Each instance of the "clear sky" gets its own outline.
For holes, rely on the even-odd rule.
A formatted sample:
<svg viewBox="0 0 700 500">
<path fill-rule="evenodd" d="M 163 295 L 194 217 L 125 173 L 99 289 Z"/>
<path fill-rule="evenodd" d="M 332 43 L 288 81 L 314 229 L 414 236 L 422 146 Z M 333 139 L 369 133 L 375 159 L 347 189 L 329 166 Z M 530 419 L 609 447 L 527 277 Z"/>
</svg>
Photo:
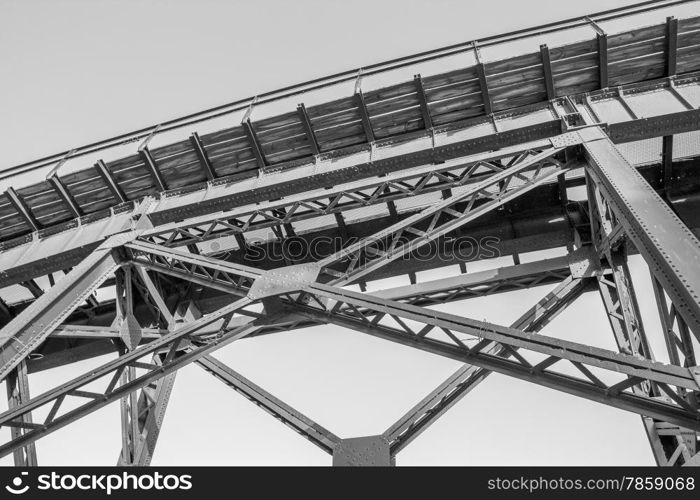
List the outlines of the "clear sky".
<svg viewBox="0 0 700 500">
<path fill-rule="evenodd" d="M 628 1 L 491 0 L 487 2 L 438 0 L 269 1 L 80 1 L 0 0 L 0 114 L 1 168 L 292 83 L 435 47 L 633 3 Z M 305 331 L 240 341 L 216 353 L 218 358 L 342 437 L 379 434 L 458 367 L 458 363 L 350 331 L 324 326 Z M 398 456 L 398 464 L 539 465 L 649 465 L 654 462 L 638 416 L 503 376 L 493 374 Z M 194 365 L 180 371 L 152 465 L 257 464 L 330 464 L 330 457 Z M 40 465 L 109 465 L 115 463 L 120 448 L 119 404 L 113 404 L 37 442 Z M 597 292 L 583 296 L 542 333 L 616 349 Z M 507 325 L 553 288 L 542 287 L 448 306 L 442 309 Z M 636 259 L 631 263 L 649 335 L 661 338 L 646 267 Z M 58 380 L 72 378 L 107 359 L 100 359 L 31 376 L 32 394 L 38 395 Z M 662 342 L 651 342 L 662 360 Z M 472 271 L 497 262 L 469 266 Z M 661 22 L 666 14 L 659 13 L 655 22 Z M 525 255 L 523 261 L 539 258 Z"/>
</svg>

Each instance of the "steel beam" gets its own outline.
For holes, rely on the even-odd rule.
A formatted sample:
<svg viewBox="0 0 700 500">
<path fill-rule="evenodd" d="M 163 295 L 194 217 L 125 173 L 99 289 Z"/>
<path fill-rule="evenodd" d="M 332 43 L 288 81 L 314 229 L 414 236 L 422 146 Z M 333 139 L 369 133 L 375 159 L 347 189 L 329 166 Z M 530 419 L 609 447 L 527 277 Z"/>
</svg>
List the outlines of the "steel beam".
<svg viewBox="0 0 700 500">
<path fill-rule="evenodd" d="M 6 455 L 21 446 L 25 446 L 50 433 L 112 402 L 117 401 L 209 353 L 240 338 L 247 336 L 259 328 L 255 323 L 255 317 L 250 318 L 240 326 L 227 330 L 234 314 L 246 313 L 245 309 L 255 302 L 250 299 L 244 298 L 222 308 L 216 312 L 186 324 L 159 339 L 125 353 L 116 359 L 28 401 L 24 404 L 0 414 L 0 426 L 14 427 L 22 425 L 20 419 L 26 414 L 40 407 L 50 407 L 50 411 L 41 424 L 33 424 L 25 434 L 0 446 L 0 456 Z M 206 341 L 195 344 L 183 344 L 183 339 L 202 328 L 217 323 L 219 334 Z M 63 401 L 69 397 L 85 398 L 87 402 L 63 413 L 59 414 Z M 123 372 L 129 368 L 136 368 L 147 371 L 142 375 L 137 375 L 126 383 L 118 384 Z M 99 379 L 109 382 L 103 392 L 84 391 L 80 389 Z M 157 352 L 164 354 L 162 365 L 138 361 Z M 191 350 L 183 355 L 180 351 L 189 345 Z"/>
<path fill-rule="evenodd" d="M 43 342 L 65 319 L 81 303 L 104 281 L 116 270 L 119 264 L 115 256 L 111 242 L 106 242 L 81 263 L 74 268 L 51 288 L 0 330 L 0 380 L 5 378 L 9 373 L 14 368 Z"/>
<path fill-rule="evenodd" d="M 446 161 L 438 166 L 429 164 L 399 172 L 392 172 L 380 177 L 370 176 L 350 182 L 337 184 L 331 188 L 311 189 L 296 195 L 289 193 L 281 200 L 265 201 L 251 205 L 246 205 L 214 215 L 208 215 L 189 219 L 185 224 L 181 222 L 164 225 L 144 233 L 142 238 L 168 246 L 183 246 L 187 244 L 204 242 L 212 239 L 285 224 L 382 203 L 386 203 L 393 216 L 398 217 L 393 200 L 474 184 L 487 178 L 505 166 L 502 162 L 511 157 L 530 151 L 539 151 L 551 148 L 551 142 L 547 140 L 520 146 Z"/>
<path fill-rule="evenodd" d="M 30 399 L 29 386 L 26 363 L 22 361 L 8 376 L 5 380 L 6 384 L 8 400 L 8 409 L 12 410 L 26 403 Z M 17 467 L 38 466 L 35 443 L 31 443 L 24 446 L 16 448 L 13 453 L 14 459 L 14 465 Z M 19 422 L 23 425 L 19 425 L 10 429 L 11 439 L 18 439 L 22 437 L 33 424 L 31 412 L 28 412 L 20 417 Z"/>
<path fill-rule="evenodd" d="M 54 329 L 49 338 L 72 338 L 76 339 L 80 338 L 89 339 L 118 339 L 121 335 L 118 327 L 112 327 L 63 324 Z M 142 330 L 144 340 L 160 338 L 167 330 L 148 328 Z"/>
<path fill-rule="evenodd" d="M 361 118 L 362 126 L 368 143 L 373 143 L 375 140 L 375 138 L 371 121 L 364 98 L 362 91 L 358 90 L 354 95 L 359 114 Z"/>
<path fill-rule="evenodd" d="M 95 168 L 102 179 L 110 191 L 112 195 L 118 204 L 123 203 L 128 201 L 127 197 L 106 166 L 103 160 L 98 160 L 95 165 Z"/>
<path fill-rule="evenodd" d="M 352 328 L 386 339 L 469 363 L 616 407 L 658 418 L 694 429 L 700 429 L 700 415 L 697 410 L 675 396 L 673 388 L 683 388 L 695 391 L 700 389 L 692 373 L 685 368 L 651 361 L 571 342 L 463 318 L 457 316 L 373 297 L 317 283 L 304 288 L 312 298 L 306 306 L 296 302 L 296 308 L 316 318 Z M 632 394 L 628 388 L 641 383 L 654 383 L 673 400 L 668 403 Z M 511 361 L 484 353 L 483 349 L 491 341 L 498 342 L 511 352 L 515 359 Z M 551 370 L 552 366 L 565 360 L 582 373 L 582 379 Z M 545 360 L 532 364 L 513 348 L 544 355 Z M 621 373 L 628 378 L 611 383 L 603 382 L 594 372 L 602 369 L 608 376 L 618 378 Z M 465 334 L 480 340 L 475 347 L 469 348 L 455 334 Z M 449 341 L 433 339 L 428 333 L 440 330 L 445 334 Z M 416 331 L 406 325 L 405 320 L 418 323 L 420 330 Z M 398 326 L 385 324 L 391 318 Z M 374 311 L 369 314 L 363 310 Z"/>
<path fill-rule="evenodd" d="M 147 147 L 144 147 L 138 151 L 139 155 L 145 166 L 147 170 L 151 176 L 156 187 L 158 191 L 163 191 L 167 190 L 167 187 L 165 181 L 156 164 L 156 162 L 150 151 Z"/>
<path fill-rule="evenodd" d="M 663 190 L 663 195 L 666 200 L 670 199 L 671 190 L 673 189 L 673 151 L 674 135 L 663 136 L 662 143 L 662 168 Z"/>
<path fill-rule="evenodd" d="M 569 257 L 559 257 L 535 262 L 472 273 L 467 273 L 452 277 L 418 283 L 411 285 L 391 288 L 372 292 L 374 296 L 421 306 L 433 305 L 471 298 L 484 296 L 542 285 L 560 281 L 571 275 Z"/>
<path fill-rule="evenodd" d="M 151 203 L 146 215 L 154 225 L 161 225 L 169 221 L 182 221 L 193 216 L 218 212 L 224 207 L 239 206 L 277 198 L 281 189 L 287 196 L 321 187 L 325 187 L 415 166 L 438 162 L 500 148 L 532 141 L 561 133 L 561 123 L 557 120 L 447 145 L 389 158 L 384 158 L 346 168 L 325 170 L 322 174 L 300 175 L 299 179 L 275 182 L 276 175 L 266 175 L 265 183 L 250 190 L 243 186 L 224 196 L 212 200 L 208 194 L 204 200 L 198 195 L 195 203 L 189 202 L 186 195 L 176 203 Z M 67 228 L 64 232 L 39 240 L 32 254 L 43 255 L 42 247 L 50 247 L 53 254 L 57 252 L 60 259 L 38 259 L 33 264 L 17 269 L 12 265 L 1 264 L 7 274 L 0 274 L 3 284 L 17 283 L 15 275 L 28 273 L 29 268 L 43 274 L 76 265 L 89 251 L 91 245 L 97 246 L 109 234 L 122 229 L 117 220 L 129 221 L 132 215 L 119 209 L 111 219 L 99 221 L 75 228 Z M 700 124 L 700 113 L 696 110 L 648 118 L 633 122 L 610 124 L 609 128 L 612 135 L 623 141 L 627 141 L 697 129 Z M 17 262 L 19 247 L 6 252 L 12 262 Z M 115 199 L 121 202 L 127 199 L 117 194 Z M 104 179 L 110 179 L 108 172 Z"/>
<path fill-rule="evenodd" d="M 587 129 L 581 133 L 588 162 L 588 171 L 632 241 L 668 294 L 690 328 L 700 337 L 700 243 L 697 238 L 641 176 L 637 170 L 628 163 L 601 129 Z"/>
<path fill-rule="evenodd" d="M 341 440 L 339 437 L 272 395 L 243 376 L 211 356 L 205 356 L 196 361 L 200 366 L 230 387 L 242 395 L 323 450 L 331 454 Z"/>
<path fill-rule="evenodd" d="M 385 431 L 383 435 L 390 444 L 392 456 L 404 448 L 448 410 L 485 379 L 492 372 L 466 363 Z M 573 278 L 569 276 L 558 286 L 516 320 L 510 327 L 529 332 L 538 332 L 578 297 L 588 286 L 587 278 Z M 510 357 L 512 352 L 497 343 L 493 342 L 483 350 L 496 356 Z"/>
<path fill-rule="evenodd" d="M 425 129 L 432 129 L 433 125 L 429 107 L 422 79 L 420 74 L 414 75 L 414 82 L 416 89 L 417 95 Z"/>
<path fill-rule="evenodd" d="M 320 152 L 319 146 L 309 117 L 304 104 L 300 103 L 297 107 L 298 114 L 306 135 L 306 137 L 313 154 L 317 156 Z"/>
<path fill-rule="evenodd" d="M 607 34 L 603 33 L 597 33 L 598 58 L 599 74 L 599 85 L 601 89 L 607 88 L 609 86 L 608 73 L 608 51 Z"/>
<path fill-rule="evenodd" d="M 345 248 L 318 262 L 322 266 L 321 273 L 332 277 L 331 284 L 340 285 L 350 283 L 429 242 L 450 232 L 545 182 L 550 181 L 565 172 L 568 168 L 552 158 L 554 154 L 564 149 L 564 146 L 555 147 L 533 156 L 525 155 L 522 160 L 514 165 L 502 170 L 496 166 L 495 173 L 483 181 L 470 186 L 464 192 L 452 196 L 371 236 Z M 516 178 L 523 183 L 513 183 Z"/>
<path fill-rule="evenodd" d="M 556 96 L 556 91 L 555 86 L 550 59 L 550 54 L 548 46 L 545 43 L 540 46 L 540 51 L 542 62 L 544 80 L 547 99 L 550 100 L 554 99 Z"/>
<path fill-rule="evenodd" d="M 83 212 L 79 205 L 68 191 L 56 174 L 54 174 L 47 179 L 54 189 L 57 195 L 61 198 L 69 213 L 75 218 L 83 216 Z"/>
<path fill-rule="evenodd" d="M 252 125 L 249 118 L 248 118 L 241 123 L 244 130 L 249 143 L 249 145 L 257 162 L 258 168 L 264 168 L 267 164 L 263 151 L 262 146 Z"/>
<path fill-rule="evenodd" d="M 206 178 L 210 181 L 215 179 L 216 175 L 214 170 L 209 160 L 206 152 L 201 142 L 201 140 L 197 132 L 193 132 L 190 138 L 190 142 L 196 154 L 201 167 L 204 173 Z"/>
<path fill-rule="evenodd" d="M 493 112 L 493 106 L 489 91 L 487 78 L 484 65 L 482 61 L 479 47 L 476 41 L 473 45 L 473 50 L 476 61 L 476 65 L 477 75 L 479 80 L 482 99 L 484 107 L 484 113 L 490 116 Z"/>
<path fill-rule="evenodd" d="M 666 76 L 671 76 L 676 74 L 677 66 L 678 29 L 678 20 L 671 16 L 667 18 L 666 33 L 666 66 L 665 70 Z"/>
<path fill-rule="evenodd" d="M 127 421 L 130 425 L 127 434 L 130 439 L 125 441 L 117 462 L 117 466 L 149 466 L 151 461 L 174 383 L 178 372 L 173 372 L 154 381 L 143 387 L 137 397 L 135 390 L 128 395 L 129 404 L 135 404 L 134 411 L 127 414 L 136 419 L 132 421 Z M 162 358 L 158 355 L 154 355 L 151 363 L 157 366 L 162 366 Z M 122 398 L 123 403 L 128 398 Z"/>
<path fill-rule="evenodd" d="M 19 214 L 26 224 L 34 231 L 41 229 L 41 225 L 35 217 L 29 208 L 12 187 L 8 187 L 6 191 L 7 197 L 11 204 Z"/>
</svg>

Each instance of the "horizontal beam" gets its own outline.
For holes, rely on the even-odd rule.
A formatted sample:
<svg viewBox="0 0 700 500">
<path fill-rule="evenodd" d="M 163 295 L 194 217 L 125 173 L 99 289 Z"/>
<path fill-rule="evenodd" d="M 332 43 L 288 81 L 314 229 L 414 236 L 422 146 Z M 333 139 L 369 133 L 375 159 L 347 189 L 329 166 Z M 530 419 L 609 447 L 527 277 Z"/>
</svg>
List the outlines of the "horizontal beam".
<svg viewBox="0 0 700 500">
<path fill-rule="evenodd" d="M 51 338 L 66 338 L 101 339 L 115 339 L 120 337 L 120 332 L 118 327 L 109 327 L 82 325 L 76 325 L 64 324 L 55 328 L 50 335 Z M 160 338 L 163 334 L 167 333 L 167 330 L 148 328 L 142 328 L 143 339 L 155 339 Z"/>
<path fill-rule="evenodd" d="M 287 173 L 267 174 L 263 183 L 257 181 L 254 189 L 249 189 L 245 183 L 233 183 L 227 188 L 213 189 L 202 198 L 201 193 L 197 193 L 194 200 L 190 200 L 187 195 L 181 195 L 176 202 L 170 197 L 157 203 L 151 203 L 145 212 L 155 226 L 218 212 L 224 209 L 278 198 L 281 191 L 287 196 L 399 170 L 474 154 L 551 137 L 560 134 L 562 129 L 560 121 L 553 120 L 522 128 L 489 135 L 434 148 L 420 149 L 414 153 L 379 159 L 341 168 L 323 168 L 323 174 L 300 175 L 298 179 L 289 180 Z M 690 110 L 682 114 L 666 115 L 636 121 L 612 124 L 608 127 L 615 141 L 630 141 L 700 128 L 700 115 L 697 110 Z M 91 224 L 84 224 L 91 228 L 88 240 L 82 230 L 80 238 L 68 238 L 68 233 L 76 233 L 77 229 L 68 228 L 60 233 L 66 241 L 73 242 L 77 247 L 63 248 L 64 244 L 56 245 L 56 237 L 42 238 L 38 241 L 47 241 L 46 245 L 64 254 L 64 267 L 69 267 L 84 256 L 85 248 L 99 243 L 107 231 L 112 233 L 118 229 L 114 220 L 102 220 Z M 113 194 L 117 191 L 105 169 L 98 169 Z M 117 192 L 115 198 L 121 203 L 127 198 Z M 479 124 L 473 121 L 465 124 L 464 129 Z M 12 267 L 0 262 L 0 267 L 12 271 Z M 124 220 L 129 220 L 129 213 L 120 213 Z M 94 225 L 104 226 L 104 231 L 96 230 Z M 43 262 L 41 267 L 46 269 L 49 263 Z"/>
<path fill-rule="evenodd" d="M 638 141 L 657 137 L 694 131 L 700 129 L 700 109 L 689 110 L 616 123 L 607 124 L 607 133 L 611 141 L 616 144 Z"/>
<path fill-rule="evenodd" d="M 570 274 L 569 258 L 565 256 L 560 258 L 547 259 L 530 263 L 504 267 L 483 271 L 463 274 L 456 276 L 372 292 L 374 296 L 386 299 L 404 301 L 411 304 L 424 306 L 476 296 L 489 295 L 503 290 L 508 291 L 515 289 L 527 288 L 540 284 L 547 284 L 553 281 L 560 281 Z"/>
<path fill-rule="evenodd" d="M 688 369 L 681 367 L 644 359 L 553 337 L 531 334 L 515 329 L 410 305 L 383 299 L 329 285 L 315 283 L 304 288 L 308 293 L 334 301 L 327 313 L 328 321 L 333 321 L 340 313 L 359 320 L 364 319 L 356 315 L 357 307 L 361 307 L 380 315 L 391 315 L 428 325 L 435 329 L 443 328 L 510 346 L 564 359 L 587 364 L 599 368 L 608 369 L 613 366 L 616 372 L 699 391 L 700 387 Z M 348 304 L 347 310 L 342 308 L 343 304 Z M 697 423 L 700 428 L 700 414 Z"/>
<path fill-rule="evenodd" d="M 332 301 L 326 310 L 319 310 L 313 305 L 294 305 L 296 309 L 312 318 L 333 323 L 412 347 L 561 391 L 608 405 L 671 422 L 688 428 L 700 430 L 700 415 L 697 410 L 627 392 L 630 386 L 649 380 L 667 388 L 667 394 L 673 395 L 670 385 L 690 386 L 694 390 L 699 389 L 688 369 L 650 361 L 540 335 L 511 330 L 511 339 L 507 340 L 499 332 L 505 333 L 508 329 L 431 310 L 423 310 L 407 305 L 393 305 L 355 292 L 335 290 L 325 285 L 311 285 L 306 290 Z M 426 326 L 439 328 L 452 338 L 451 342 L 434 339 L 422 332 L 409 332 L 404 328 L 389 327 L 378 322 L 384 316 L 414 321 Z M 615 374 L 625 374 L 632 376 L 612 385 L 605 384 L 588 369 L 586 365 L 599 369 L 611 370 Z M 338 304 L 351 304 L 356 307 L 374 309 L 378 315 L 373 321 L 350 313 L 339 313 Z M 507 359 L 483 352 L 491 340 L 508 347 L 516 359 Z M 554 371 L 550 368 L 566 358 L 584 374 L 579 378 Z M 547 356 L 544 361 L 532 366 L 513 349 L 533 349 Z M 483 339 L 470 349 L 455 336 L 460 333 Z"/>
<path fill-rule="evenodd" d="M 461 193 L 456 194 L 382 230 L 372 236 L 350 245 L 319 261 L 322 275 L 333 276 L 332 283 L 340 285 L 350 283 L 368 274 L 427 243 L 434 240 L 495 209 L 510 200 L 517 198 L 542 183 L 553 180 L 569 168 L 551 157 L 564 148 L 552 147 L 538 154 L 524 155 L 515 164 L 504 169 L 494 168 L 494 174 L 473 185 Z"/>
</svg>

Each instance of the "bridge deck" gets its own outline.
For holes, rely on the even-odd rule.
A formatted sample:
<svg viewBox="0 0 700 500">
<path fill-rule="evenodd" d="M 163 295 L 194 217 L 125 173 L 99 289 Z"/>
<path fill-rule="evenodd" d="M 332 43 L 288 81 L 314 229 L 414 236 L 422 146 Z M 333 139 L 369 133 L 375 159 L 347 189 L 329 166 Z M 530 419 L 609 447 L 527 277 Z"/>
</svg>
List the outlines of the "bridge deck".
<svg viewBox="0 0 700 500">
<path fill-rule="evenodd" d="M 76 217 L 86 216 L 92 220 L 111 216 L 110 208 L 164 191 L 178 191 L 202 188 L 208 181 L 227 182 L 257 176 L 259 169 L 286 169 L 313 162 L 316 155 L 331 156 L 345 155 L 367 147 L 368 141 L 392 141 L 420 131 L 463 123 L 490 123 L 489 113 L 516 113 L 520 109 L 558 97 L 578 95 L 598 89 L 652 80 L 670 74 L 686 74 L 700 70 L 700 17 L 693 17 L 577 42 L 554 48 L 541 47 L 539 51 L 426 77 L 308 107 L 303 106 L 284 114 L 255 121 L 246 121 L 239 126 L 197 136 L 156 148 L 142 147 L 136 154 L 27 186 L 11 188 L 0 196 L 0 241 L 12 240 L 37 230 L 47 235 L 70 227 Z M 676 66 L 669 74 L 669 64 Z"/>
</svg>

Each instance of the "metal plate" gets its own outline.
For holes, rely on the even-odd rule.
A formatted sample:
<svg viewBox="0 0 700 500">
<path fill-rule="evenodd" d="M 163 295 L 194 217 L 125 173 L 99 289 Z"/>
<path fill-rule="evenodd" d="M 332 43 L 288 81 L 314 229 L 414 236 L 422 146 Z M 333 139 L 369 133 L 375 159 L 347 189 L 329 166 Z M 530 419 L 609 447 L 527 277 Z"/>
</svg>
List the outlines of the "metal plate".
<svg viewBox="0 0 700 500">
<path fill-rule="evenodd" d="M 301 264 L 268 271 L 260 277 L 256 279 L 247 296 L 253 300 L 261 298 L 278 295 L 289 292 L 293 292 L 301 290 L 305 285 L 315 282 L 320 270 L 319 264 L 312 263 L 310 264 Z"/>
<path fill-rule="evenodd" d="M 392 465 L 390 454 L 390 448 L 388 442 L 382 435 L 343 439 L 336 448 L 333 453 L 333 466 L 388 466 Z"/>
</svg>

